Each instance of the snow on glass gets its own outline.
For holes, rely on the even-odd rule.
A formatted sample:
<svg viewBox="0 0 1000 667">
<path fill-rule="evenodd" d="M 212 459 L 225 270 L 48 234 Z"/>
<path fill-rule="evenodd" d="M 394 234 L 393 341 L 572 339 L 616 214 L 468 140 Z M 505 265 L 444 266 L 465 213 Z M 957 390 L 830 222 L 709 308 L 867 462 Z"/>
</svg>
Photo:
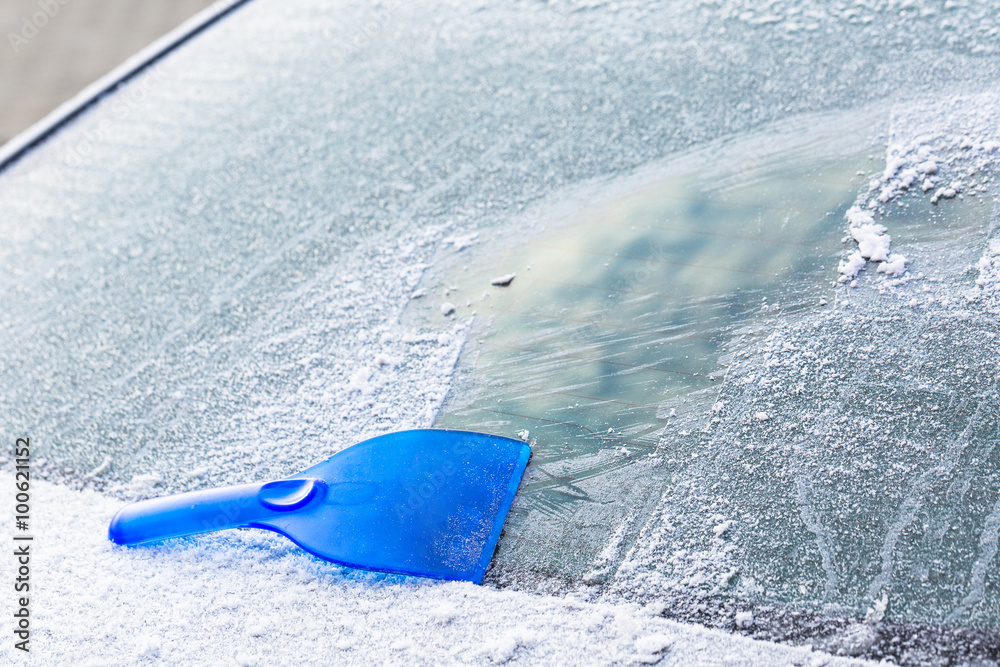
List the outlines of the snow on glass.
<svg viewBox="0 0 1000 667">
<path fill-rule="evenodd" d="M 996 140 L 998 10 L 993 2 L 748 2 L 356 3 L 256 0 L 172 55 L 122 115 L 113 94 L 2 175 L 0 256 L 9 270 L 0 286 L 0 422 L 5 433 L 28 432 L 44 449 L 38 472 L 53 482 L 39 516 L 53 527 L 40 567 L 60 595 L 40 598 L 37 628 L 49 634 L 52 657 L 76 657 L 98 637 L 109 660 L 226 661 L 253 664 L 305 649 L 332 662 L 662 661 L 804 663 L 829 657 L 669 622 L 670 618 L 838 652 L 915 662 L 944 649 L 975 659 L 992 643 L 998 615 L 997 386 L 1000 251 L 994 230 Z M 283 476 L 384 430 L 460 420 L 479 394 L 509 399 L 500 386 L 474 383 L 473 357 L 509 368 L 528 341 L 549 355 L 524 371 L 549 380 L 545 422 L 497 416 L 483 427 L 531 438 L 537 450 L 535 490 L 527 488 L 497 560 L 496 591 L 340 571 L 266 535 L 240 533 L 177 541 L 158 550 L 112 551 L 102 531 L 121 499 Z M 586 233 L 563 235 L 561 250 L 590 252 L 577 273 L 595 284 L 553 286 L 538 311 L 557 317 L 580 304 L 616 319 L 615 335 L 593 335 L 593 321 L 555 324 L 533 339 L 478 346 L 489 304 L 541 292 L 546 265 L 509 261 L 472 276 L 508 239 L 538 236 L 551 218 L 589 216 L 583 204 L 648 168 L 667 186 L 707 195 L 690 207 L 720 243 L 676 239 L 661 229 L 662 253 L 633 242 L 664 218 L 627 220 L 588 246 Z M 768 128 L 800 159 L 825 124 L 848 118 L 838 168 L 822 171 L 847 199 L 810 193 L 787 218 L 725 215 L 744 202 L 717 199 L 790 182 Z M 575 397 L 584 379 L 608 392 L 596 407 Z M 680 340 L 672 329 L 703 320 L 712 335 Z M 707 262 L 669 273 L 663 267 L 701 249 Z M 455 282 L 430 279 L 438 264 L 455 266 Z M 865 162 L 873 125 L 874 116 L 877 160 Z M 619 297 L 642 278 L 644 295 Z M 664 385 L 665 369 L 686 380 Z M 779 232 L 761 242 L 764 222 Z"/>
</svg>

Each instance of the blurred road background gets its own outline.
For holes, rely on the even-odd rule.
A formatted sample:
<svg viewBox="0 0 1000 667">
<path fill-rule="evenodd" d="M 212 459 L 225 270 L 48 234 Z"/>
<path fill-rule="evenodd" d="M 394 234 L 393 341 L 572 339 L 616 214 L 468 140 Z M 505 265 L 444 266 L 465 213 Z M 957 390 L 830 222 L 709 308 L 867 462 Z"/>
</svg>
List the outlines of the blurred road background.
<svg viewBox="0 0 1000 667">
<path fill-rule="evenodd" d="M 0 27 L 2 34 L 0 45 L 0 146 L 147 45 L 212 3 L 212 0 L 0 0 Z"/>
</svg>

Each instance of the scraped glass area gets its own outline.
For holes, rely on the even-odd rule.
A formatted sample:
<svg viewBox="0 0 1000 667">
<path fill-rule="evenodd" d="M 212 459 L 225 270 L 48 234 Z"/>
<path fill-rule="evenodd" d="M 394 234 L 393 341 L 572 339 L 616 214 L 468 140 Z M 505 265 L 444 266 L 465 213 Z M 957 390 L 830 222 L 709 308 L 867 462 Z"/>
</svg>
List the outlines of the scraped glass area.
<svg viewBox="0 0 1000 667">
<path fill-rule="evenodd" d="M 826 308 L 835 296 L 830 280 L 843 238 L 842 216 L 857 196 L 860 171 L 872 165 L 865 151 L 872 120 L 853 114 L 796 126 L 699 151 L 620 184 L 595 184 L 590 192 L 578 192 L 577 209 L 526 239 L 500 234 L 459 260 L 469 266 L 427 281 L 432 299 L 473 300 L 460 313 L 476 310 L 476 321 L 459 367 L 459 378 L 436 424 L 440 426 L 486 430 L 525 437 L 534 442 L 534 457 L 492 573 L 498 580 L 519 579 L 525 570 L 543 579 L 601 583 L 611 576 L 654 511 L 665 486 L 700 451 L 691 438 L 670 439 L 684 414 L 706 414 L 718 395 L 736 332 L 771 326 L 775 319 Z M 492 277 L 517 274 L 508 287 L 490 286 Z"/>
<path fill-rule="evenodd" d="M 970 272 L 992 232 L 993 198 L 972 196 L 934 207 L 917 194 L 905 197 L 882 216 L 918 270 L 899 282 L 865 273 L 854 288 L 832 288 L 844 235 L 843 215 L 864 187 L 857 174 L 873 170 L 863 136 L 872 129 L 864 118 L 847 114 L 815 123 L 806 135 L 789 132 L 767 137 L 775 153 L 763 155 L 750 138 L 680 160 L 640 183 L 597 186 L 608 196 L 582 194 L 579 208 L 526 239 L 497 237 L 427 284 L 431 295 L 456 301 L 477 317 L 438 425 L 488 430 L 530 438 L 535 454 L 490 575 L 496 583 L 535 581 L 535 585 L 667 604 L 671 615 L 731 627 L 739 609 L 755 609 L 760 636 L 821 640 L 830 650 L 852 652 L 856 639 L 869 651 L 878 639 L 847 623 L 875 613 L 904 626 L 906 642 L 928 627 L 996 624 L 1000 601 L 993 588 L 1000 501 L 996 367 L 1000 329 L 994 307 L 972 299 Z M 490 286 L 491 277 L 517 274 L 508 287 Z"/>
</svg>

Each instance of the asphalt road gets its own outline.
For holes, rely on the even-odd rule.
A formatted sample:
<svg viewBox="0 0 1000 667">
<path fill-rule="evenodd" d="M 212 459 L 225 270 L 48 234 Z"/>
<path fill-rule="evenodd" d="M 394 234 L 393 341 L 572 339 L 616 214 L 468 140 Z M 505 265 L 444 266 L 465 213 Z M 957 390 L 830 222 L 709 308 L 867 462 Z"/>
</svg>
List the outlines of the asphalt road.
<svg viewBox="0 0 1000 667">
<path fill-rule="evenodd" d="M 212 0 L 1 0 L 0 5 L 0 27 L 3 31 L 0 46 L 0 146 L 151 42 L 210 4 Z"/>
</svg>

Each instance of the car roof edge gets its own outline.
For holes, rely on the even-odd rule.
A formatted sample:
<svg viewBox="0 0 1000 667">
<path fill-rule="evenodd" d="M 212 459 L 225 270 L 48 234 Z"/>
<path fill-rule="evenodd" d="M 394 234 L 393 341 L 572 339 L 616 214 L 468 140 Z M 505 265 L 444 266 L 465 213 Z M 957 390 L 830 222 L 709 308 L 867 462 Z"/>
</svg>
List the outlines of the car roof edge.
<svg viewBox="0 0 1000 667">
<path fill-rule="evenodd" d="M 251 0 L 221 0 L 214 3 L 150 44 L 105 75 L 101 77 L 0 147 L 0 174 L 31 150 L 108 94 L 189 40 Z"/>
</svg>

